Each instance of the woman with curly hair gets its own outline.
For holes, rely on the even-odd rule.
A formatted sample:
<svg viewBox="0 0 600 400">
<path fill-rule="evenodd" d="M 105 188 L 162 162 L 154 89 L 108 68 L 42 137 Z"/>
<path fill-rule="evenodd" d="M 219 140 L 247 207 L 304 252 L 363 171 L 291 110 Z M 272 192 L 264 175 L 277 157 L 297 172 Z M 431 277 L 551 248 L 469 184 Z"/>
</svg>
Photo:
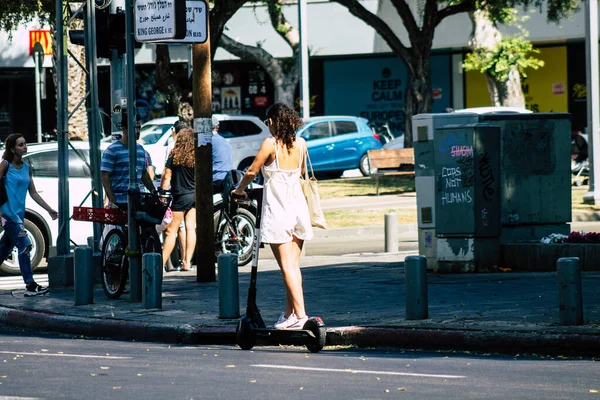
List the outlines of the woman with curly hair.
<svg viewBox="0 0 600 400">
<path fill-rule="evenodd" d="M 164 268 L 174 248 L 178 230 L 182 220 L 185 220 L 186 234 L 186 243 L 184 253 L 181 257 L 183 261 L 181 271 L 187 271 L 191 269 L 191 262 L 196 242 L 195 226 L 196 222 L 195 195 L 194 145 L 193 132 L 190 128 L 184 128 L 179 131 L 175 145 L 168 158 L 161 179 L 161 188 L 166 190 L 170 188 L 173 196 L 171 207 L 173 219 L 165 231 L 162 256 Z"/>
<path fill-rule="evenodd" d="M 261 219 L 261 242 L 269 243 L 281 270 L 286 290 L 286 308 L 274 326 L 277 329 L 302 329 L 308 318 L 305 310 L 300 265 L 300 257 L 304 241 L 312 239 L 313 235 L 307 203 L 300 184 L 300 179 L 306 167 L 306 158 L 307 148 L 304 139 L 297 137 L 296 133 L 303 123 L 295 111 L 282 104 L 276 103 L 268 110 L 266 123 L 273 137 L 265 139 L 257 155 L 238 186 L 232 193 L 239 196 L 246 196 L 244 190 L 254 179 L 261 170 L 265 178 Z"/>
</svg>

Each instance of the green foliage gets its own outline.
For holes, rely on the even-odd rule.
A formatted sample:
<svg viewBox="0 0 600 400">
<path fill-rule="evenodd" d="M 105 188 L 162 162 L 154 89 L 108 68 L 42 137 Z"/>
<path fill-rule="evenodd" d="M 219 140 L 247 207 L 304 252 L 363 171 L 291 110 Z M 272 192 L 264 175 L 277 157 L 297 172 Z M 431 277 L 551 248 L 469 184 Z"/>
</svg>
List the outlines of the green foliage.
<svg viewBox="0 0 600 400">
<path fill-rule="evenodd" d="M 579 7 L 584 2 L 581 0 L 475 0 L 473 10 L 480 9 L 486 9 L 490 14 L 491 20 L 500 23 L 510 23 L 510 15 L 515 9 L 523 7 L 526 10 L 533 8 L 537 9 L 541 14 L 546 7 L 547 20 L 551 22 L 558 23 L 562 19 L 570 17 Z M 464 3 L 469 0 L 451 0 L 441 2 L 442 4 L 453 5 Z"/>
<path fill-rule="evenodd" d="M 467 55 L 463 67 L 468 71 L 474 70 L 491 75 L 495 80 L 501 82 L 506 80 L 510 71 L 515 67 L 523 77 L 527 77 L 525 70 L 529 68 L 537 69 L 544 66 L 544 62 L 530 55 L 539 53 L 539 50 L 533 48 L 533 45 L 521 35 L 514 35 L 514 36 L 503 38 L 496 48 L 492 49 L 484 48 L 480 48 Z"/>
<path fill-rule="evenodd" d="M 2 5 L 0 8 L 0 30 L 12 33 L 22 24 L 30 22 L 36 17 L 40 18 L 41 22 L 52 23 L 55 13 L 56 0 L 2 0 Z"/>
<path fill-rule="evenodd" d="M 283 23 L 282 15 L 282 11 L 281 2 L 278 0 L 268 0 L 264 3 L 266 3 L 268 10 L 268 12 L 272 22 L 272 24 L 276 31 L 281 35 L 285 35 L 291 30 L 290 26 Z"/>
<path fill-rule="evenodd" d="M 509 0 L 509 6 L 515 7 L 522 4 L 526 9 L 531 6 L 536 8 L 542 13 L 544 4 L 547 9 L 547 13 L 546 13 L 548 21 L 553 22 L 557 22 L 572 15 L 573 12 L 578 9 L 580 4 L 584 2 L 580 0 L 547 0 L 549 1 L 541 0 Z"/>
<path fill-rule="evenodd" d="M 507 6 L 506 2 L 502 1 L 497 1 L 495 2 L 482 2 L 477 5 L 477 9 L 486 7 L 485 8 L 489 16 L 490 20 L 495 23 L 509 25 L 513 25 L 514 23 L 522 21 L 523 17 L 519 18 L 517 15 L 517 10 L 513 8 Z"/>
</svg>

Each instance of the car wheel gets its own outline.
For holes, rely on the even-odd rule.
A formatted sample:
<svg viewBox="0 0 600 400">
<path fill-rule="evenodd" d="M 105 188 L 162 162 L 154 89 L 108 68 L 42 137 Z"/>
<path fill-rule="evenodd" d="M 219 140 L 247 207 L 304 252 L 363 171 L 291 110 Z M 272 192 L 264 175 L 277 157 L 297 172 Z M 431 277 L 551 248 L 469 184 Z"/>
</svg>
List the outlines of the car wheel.
<svg viewBox="0 0 600 400">
<path fill-rule="evenodd" d="M 363 176 L 368 177 L 366 176 L 370 176 L 372 170 L 370 166 L 369 159 L 367 154 L 366 154 L 361 157 L 359 165 L 360 172 L 361 172 Z"/>
<path fill-rule="evenodd" d="M 34 271 L 40 264 L 44 253 L 45 245 L 44 237 L 41 231 L 34 223 L 27 219 L 25 219 L 24 226 L 32 246 L 30 253 L 31 264 Z M 4 262 L 0 267 L 0 273 L 11 275 L 20 275 L 20 268 L 18 260 L 18 252 L 16 248 L 13 248 Z M 3 229 L 0 226 L 0 238 L 3 237 L 4 233 Z"/>
</svg>

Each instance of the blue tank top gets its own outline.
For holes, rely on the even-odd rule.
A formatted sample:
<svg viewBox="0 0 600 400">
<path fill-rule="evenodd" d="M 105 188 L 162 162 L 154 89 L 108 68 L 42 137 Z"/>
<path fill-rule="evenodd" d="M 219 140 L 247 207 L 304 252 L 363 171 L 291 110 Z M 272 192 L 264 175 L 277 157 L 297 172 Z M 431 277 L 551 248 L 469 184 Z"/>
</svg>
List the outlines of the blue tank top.
<svg viewBox="0 0 600 400">
<path fill-rule="evenodd" d="M 25 211 L 25 201 L 30 182 L 29 164 L 24 162 L 22 168 L 18 169 L 11 165 L 7 160 L 2 160 L 9 165 L 6 174 L 6 178 L 5 182 L 8 200 L 1 208 L 2 210 L 3 217 L 9 219 L 15 223 L 24 223 Z"/>
</svg>

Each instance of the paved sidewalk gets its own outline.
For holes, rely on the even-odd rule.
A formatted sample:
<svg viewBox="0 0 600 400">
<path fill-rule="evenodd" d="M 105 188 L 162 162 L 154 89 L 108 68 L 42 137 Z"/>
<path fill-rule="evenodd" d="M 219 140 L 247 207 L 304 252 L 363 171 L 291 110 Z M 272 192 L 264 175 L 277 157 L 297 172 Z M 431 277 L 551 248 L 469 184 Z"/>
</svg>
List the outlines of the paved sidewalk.
<svg viewBox="0 0 600 400">
<path fill-rule="evenodd" d="M 530 352 L 544 354 L 579 354 L 589 356 L 600 356 L 600 273 L 583 273 L 584 326 L 559 326 L 558 293 L 555 273 L 513 273 L 442 275 L 428 274 L 429 319 L 414 321 L 405 320 L 404 254 L 386 254 L 382 253 L 335 257 L 309 256 L 302 259 L 306 306 L 309 314 L 322 316 L 328 328 L 327 343 L 332 345 L 385 346 L 416 348 L 446 348 L 515 353 Z M 120 300 L 107 300 L 100 286 L 95 286 L 93 305 L 74 306 L 74 288 L 52 289 L 49 295 L 35 298 L 24 298 L 21 289 L 0 291 L 0 323 L 29 328 L 129 340 L 193 343 L 235 343 L 235 319 L 219 319 L 218 283 L 196 283 L 195 272 L 166 273 L 163 286 L 163 309 L 144 309 L 141 303 L 130 303 L 126 294 Z M 273 259 L 266 258 L 260 262 L 258 281 L 258 304 L 266 323 L 273 323 L 284 308 L 284 290 L 280 273 Z M 240 313 L 244 315 L 250 268 L 246 266 L 239 270 Z"/>
</svg>

